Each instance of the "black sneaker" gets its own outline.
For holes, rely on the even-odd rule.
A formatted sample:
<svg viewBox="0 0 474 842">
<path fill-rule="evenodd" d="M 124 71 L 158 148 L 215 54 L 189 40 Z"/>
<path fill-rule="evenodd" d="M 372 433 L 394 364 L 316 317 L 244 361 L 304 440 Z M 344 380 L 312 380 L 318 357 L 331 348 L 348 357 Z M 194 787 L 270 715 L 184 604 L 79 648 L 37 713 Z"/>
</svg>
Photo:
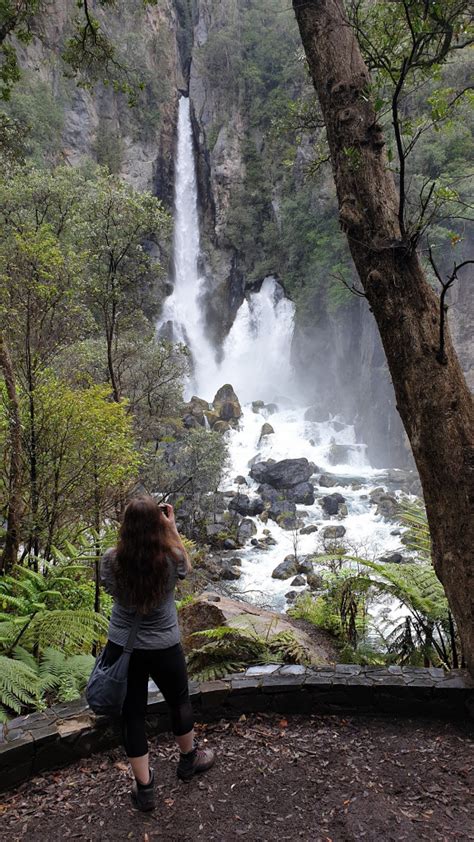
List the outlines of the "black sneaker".
<svg viewBox="0 0 474 842">
<path fill-rule="evenodd" d="M 190 781 L 195 774 L 204 772 L 211 768 L 215 761 L 214 751 L 209 748 L 200 748 L 195 746 L 192 751 L 186 754 L 181 753 L 179 763 L 177 769 L 177 775 L 179 779 L 186 782 Z"/>
<path fill-rule="evenodd" d="M 146 785 L 141 785 L 135 780 L 130 794 L 133 806 L 138 810 L 145 812 L 151 811 L 155 808 L 154 785 L 154 771 L 150 771 L 150 782 Z"/>
</svg>

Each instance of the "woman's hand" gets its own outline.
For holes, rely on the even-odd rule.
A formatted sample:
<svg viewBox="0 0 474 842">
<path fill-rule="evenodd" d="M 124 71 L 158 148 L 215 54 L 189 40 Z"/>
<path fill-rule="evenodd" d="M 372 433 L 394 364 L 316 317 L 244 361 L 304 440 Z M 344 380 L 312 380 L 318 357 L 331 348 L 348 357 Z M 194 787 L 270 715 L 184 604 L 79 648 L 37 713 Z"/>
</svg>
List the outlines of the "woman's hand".
<svg viewBox="0 0 474 842">
<path fill-rule="evenodd" d="M 160 509 L 166 521 L 168 526 L 176 531 L 176 524 L 175 519 L 174 510 L 172 505 L 168 503 L 163 503 L 165 504 L 160 504 Z"/>
</svg>

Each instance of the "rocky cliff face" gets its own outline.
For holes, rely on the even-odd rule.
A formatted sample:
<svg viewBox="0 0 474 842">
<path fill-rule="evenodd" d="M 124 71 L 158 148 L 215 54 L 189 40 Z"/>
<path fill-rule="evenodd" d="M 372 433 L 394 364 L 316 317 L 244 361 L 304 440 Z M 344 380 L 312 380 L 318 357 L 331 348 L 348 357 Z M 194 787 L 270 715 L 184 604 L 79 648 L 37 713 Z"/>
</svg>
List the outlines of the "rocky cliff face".
<svg viewBox="0 0 474 842">
<path fill-rule="evenodd" d="M 239 104 L 235 85 L 225 90 L 211 77 L 206 59 L 206 48 L 210 37 L 219 37 L 229 20 L 234 20 L 239 13 L 237 0 L 216 3 L 211 0 L 197 0 L 196 6 L 192 56 L 189 77 L 189 90 L 196 143 L 197 172 L 200 197 L 203 269 L 208 278 L 209 291 L 206 302 L 209 327 L 216 344 L 220 344 L 230 328 L 235 314 L 243 299 L 244 279 L 236 267 L 236 255 L 226 242 L 225 231 L 232 202 L 232 196 L 242 183 L 245 175 L 242 151 L 246 128 L 244 114 Z"/>
<path fill-rule="evenodd" d="M 87 157 L 108 164 L 138 190 L 151 190 L 171 206 L 173 197 L 173 163 L 176 128 L 178 91 L 185 87 L 177 43 L 178 23 L 174 0 L 161 0 L 155 5 L 144 6 L 137 0 L 119 5 L 118 10 L 94 10 L 101 21 L 104 31 L 118 47 L 125 63 L 133 65 L 145 78 L 145 88 L 134 108 L 129 108 L 124 95 L 100 83 L 92 90 L 77 86 L 74 80 L 66 80 L 60 55 L 69 32 L 70 22 L 77 13 L 75 0 L 54 0 L 48 6 L 48 15 L 43 16 L 41 38 L 35 37 L 30 45 L 21 51 L 22 66 L 33 88 L 40 79 L 51 90 L 56 101 L 61 103 L 63 110 L 63 127 L 59 159 L 75 165 Z"/>
</svg>

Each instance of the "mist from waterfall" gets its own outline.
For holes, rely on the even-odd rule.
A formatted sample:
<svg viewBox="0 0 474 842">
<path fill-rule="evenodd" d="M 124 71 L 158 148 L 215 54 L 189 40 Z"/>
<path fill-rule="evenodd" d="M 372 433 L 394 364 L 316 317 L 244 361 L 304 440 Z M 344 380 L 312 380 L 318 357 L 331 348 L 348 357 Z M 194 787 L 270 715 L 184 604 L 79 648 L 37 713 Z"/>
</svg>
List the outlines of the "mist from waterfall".
<svg viewBox="0 0 474 842">
<path fill-rule="evenodd" d="M 291 393 L 292 375 L 290 361 L 290 353 L 294 324 L 294 304 L 285 297 L 282 287 L 273 277 L 264 278 L 260 291 L 248 294 L 237 313 L 232 327 L 223 345 L 221 362 L 217 364 L 215 351 L 206 334 L 205 316 L 202 304 L 206 279 L 198 271 L 200 248 L 196 171 L 193 146 L 189 98 L 181 97 L 179 105 L 175 190 L 174 265 L 174 292 L 166 299 L 158 328 L 160 332 L 164 331 L 176 342 L 183 342 L 190 348 L 193 361 L 193 375 L 187 391 L 211 400 L 219 387 L 226 383 L 232 384 L 241 401 L 245 403 L 255 399 L 271 400 L 277 392 L 287 394 Z"/>
</svg>

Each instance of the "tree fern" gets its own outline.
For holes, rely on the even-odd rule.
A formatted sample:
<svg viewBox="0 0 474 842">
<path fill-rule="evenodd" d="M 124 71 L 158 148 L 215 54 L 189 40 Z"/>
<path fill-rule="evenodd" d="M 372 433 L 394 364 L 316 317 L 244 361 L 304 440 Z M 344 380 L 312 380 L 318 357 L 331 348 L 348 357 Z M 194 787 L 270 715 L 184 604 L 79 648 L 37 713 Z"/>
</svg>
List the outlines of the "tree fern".
<svg viewBox="0 0 474 842">
<path fill-rule="evenodd" d="M 24 642 L 38 645 L 41 650 L 51 647 L 60 649 L 69 654 L 75 654 L 84 650 L 89 650 L 93 642 L 97 640 L 104 640 L 107 631 L 108 621 L 101 615 L 85 609 L 78 610 L 60 610 L 40 612 L 34 616 L 24 635 Z"/>
<path fill-rule="evenodd" d="M 395 597 L 410 610 L 430 621 L 446 620 L 448 616 L 448 605 L 442 584 L 437 577 L 431 564 L 425 563 L 415 563 L 402 565 L 385 563 L 381 564 L 368 561 L 359 560 L 361 564 L 376 572 L 377 576 L 372 579 L 374 586 L 379 590 L 389 593 Z"/>
<path fill-rule="evenodd" d="M 404 501 L 400 506 L 400 515 L 402 523 L 407 527 L 407 531 L 402 538 L 403 542 L 410 550 L 414 552 L 419 559 L 430 563 L 432 553 L 430 533 L 424 506 L 419 502 L 410 502 Z"/>
</svg>

